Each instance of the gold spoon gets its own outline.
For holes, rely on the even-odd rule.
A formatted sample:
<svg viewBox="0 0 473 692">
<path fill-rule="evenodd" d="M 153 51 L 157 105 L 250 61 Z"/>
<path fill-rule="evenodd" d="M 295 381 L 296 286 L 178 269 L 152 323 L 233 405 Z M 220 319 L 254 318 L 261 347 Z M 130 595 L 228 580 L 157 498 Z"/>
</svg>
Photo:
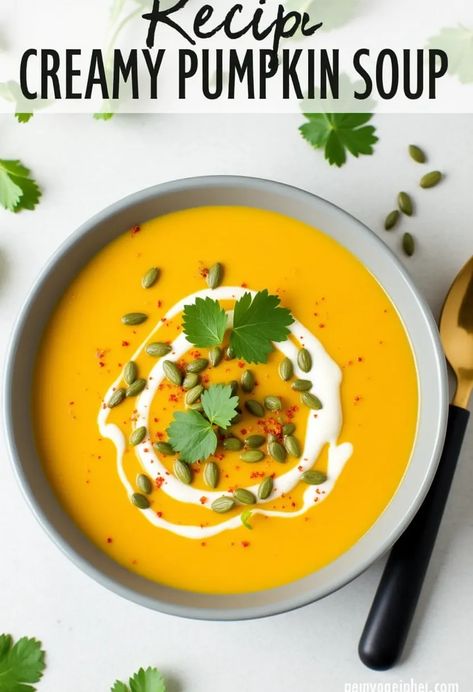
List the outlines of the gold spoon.
<svg viewBox="0 0 473 692">
<path fill-rule="evenodd" d="M 367 666 L 376 670 L 385 670 L 392 667 L 401 655 L 416 607 L 435 542 L 453 478 L 469 416 L 468 405 L 473 388 L 473 256 L 456 277 L 445 300 L 440 319 L 440 335 L 445 354 L 456 376 L 457 386 L 453 401 L 449 408 L 448 424 L 443 452 L 436 474 L 426 498 L 414 519 L 393 547 L 385 568 L 359 643 L 359 656 Z"/>
</svg>

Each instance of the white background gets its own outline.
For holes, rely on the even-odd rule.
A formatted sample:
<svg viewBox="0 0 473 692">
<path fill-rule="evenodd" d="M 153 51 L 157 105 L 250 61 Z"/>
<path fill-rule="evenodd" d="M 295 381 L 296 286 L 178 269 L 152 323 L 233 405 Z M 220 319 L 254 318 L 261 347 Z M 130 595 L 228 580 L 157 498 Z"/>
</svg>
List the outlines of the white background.
<svg viewBox="0 0 473 692">
<path fill-rule="evenodd" d="M 33 518 L 16 485 L 3 444 L 0 450 L 0 632 L 40 637 L 47 651 L 47 672 L 39 688 L 42 692 L 107 692 L 117 677 L 124 679 L 142 665 L 157 665 L 169 680 L 169 692 L 344 692 L 346 683 L 408 680 L 437 682 L 457 681 L 461 692 L 471 692 L 473 685 L 471 658 L 473 543 L 473 428 L 471 424 L 420 606 L 402 664 L 392 671 L 378 674 L 368 670 L 357 659 L 357 642 L 382 569 L 382 560 L 340 592 L 298 611 L 262 621 L 235 623 L 208 623 L 187 621 L 151 612 L 113 595 L 81 573 L 55 548 Z M 405 262 L 436 313 L 454 275 L 473 252 L 473 205 L 471 183 L 473 179 L 473 119 L 466 116 L 376 116 L 380 139 L 375 156 L 353 160 L 341 170 L 333 169 L 297 135 L 300 116 L 122 116 L 110 122 L 95 122 L 90 116 L 42 116 L 21 127 L 11 116 L 0 116 L 0 158 L 20 158 L 31 167 L 44 188 L 44 199 L 34 213 L 24 212 L 16 216 L 0 210 L 0 312 L 1 346 L 4 350 L 16 316 L 34 278 L 52 252 L 84 219 L 131 191 L 174 178 L 204 174 L 243 174 L 277 179 L 308 189 L 342 206 L 377 231 L 398 253 L 401 232 L 384 233 L 381 224 L 401 188 L 415 192 L 417 215 L 402 226 L 417 236 L 418 252 Z M 407 157 L 406 146 L 413 141 L 425 147 L 433 167 L 446 171 L 446 179 L 436 190 L 422 191 L 415 187 L 423 169 Z"/>
</svg>

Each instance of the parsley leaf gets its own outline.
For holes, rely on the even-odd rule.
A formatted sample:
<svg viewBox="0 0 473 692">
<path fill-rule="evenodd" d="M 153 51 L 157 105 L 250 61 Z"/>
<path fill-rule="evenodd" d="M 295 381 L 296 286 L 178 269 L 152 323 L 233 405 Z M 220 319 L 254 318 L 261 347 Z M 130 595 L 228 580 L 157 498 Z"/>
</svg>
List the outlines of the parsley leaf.
<svg viewBox="0 0 473 692">
<path fill-rule="evenodd" d="M 12 160 L 0 160 L 0 204 L 6 209 L 10 211 L 17 212 L 23 209 L 33 210 L 38 203 L 41 195 L 41 192 L 37 184 L 30 176 L 30 171 L 18 161 Z"/>
<path fill-rule="evenodd" d="M 288 326 L 295 322 L 288 309 L 279 307 L 280 300 L 278 296 L 272 295 L 265 289 L 252 297 L 250 293 L 245 293 L 241 299 L 235 304 L 233 322 L 233 328 L 230 339 L 230 343 L 233 348 L 237 358 L 241 358 L 250 363 L 266 363 L 273 346 L 271 342 L 275 341 L 279 342 L 287 339 L 289 333 Z"/>
<path fill-rule="evenodd" d="M 357 158 L 361 154 L 370 156 L 373 152 L 373 145 L 378 141 L 375 128 L 365 124 L 373 118 L 373 113 L 307 113 L 303 115 L 310 121 L 303 124 L 299 129 L 303 137 L 315 148 L 323 148 L 325 157 L 331 165 L 341 166 L 347 162 L 347 151 Z"/>
<path fill-rule="evenodd" d="M 140 668 L 138 672 L 133 675 L 129 680 L 128 685 L 120 681 L 116 681 L 110 692 L 166 692 L 166 687 L 164 679 L 156 668 L 149 667 L 146 669 Z"/>
<path fill-rule="evenodd" d="M 93 114 L 94 119 L 99 120 L 106 121 L 110 120 L 114 117 L 115 113 L 111 112 L 106 112 L 100 111 L 102 112 L 97 112 Z"/>
<path fill-rule="evenodd" d="M 24 637 L 20 639 L 13 645 L 12 636 L 3 633 L 0 637 L 0 690 L 7 692 L 32 692 L 36 689 L 29 684 L 38 682 L 42 676 L 45 666 L 45 654 L 41 647 L 41 643 L 35 639 Z"/>
<path fill-rule="evenodd" d="M 428 48 L 436 48 L 444 50 L 448 56 L 448 71 L 452 74 L 457 76 L 460 82 L 465 84 L 473 81 L 473 29 L 460 25 L 456 27 L 447 27 L 442 29 L 438 35 L 430 39 L 428 44 Z"/>
<path fill-rule="evenodd" d="M 186 305 L 184 309 L 183 324 L 185 333 L 189 341 L 196 346 L 201 347 L 207 347 L 221 344 L 224 336 L 227 324 L 227 320 L 225 312 L 220 306 L 218 302 L 209 298 L 203 299 L 198 297 L 194 304 Z"/>
<path fill-rule="evenodd" d="M 232 396 L 232 390 L 230 385 L 218 385 L 212 385 L 203 394 L 201 398 L 203 407 L 207 418 L 197 411 L 193 410 L 174 413 L 173 420 L 167 431 L 170 443 L 174 450 L 180 453 L 180 458 L 184 461 L 190 463 L 208 458 L 216 450 L 218 440 L 213 425 L 226 428 L 230 425 L 231 419 L 235 416 L 239 400 L 238 396 Z"/>
</svg>

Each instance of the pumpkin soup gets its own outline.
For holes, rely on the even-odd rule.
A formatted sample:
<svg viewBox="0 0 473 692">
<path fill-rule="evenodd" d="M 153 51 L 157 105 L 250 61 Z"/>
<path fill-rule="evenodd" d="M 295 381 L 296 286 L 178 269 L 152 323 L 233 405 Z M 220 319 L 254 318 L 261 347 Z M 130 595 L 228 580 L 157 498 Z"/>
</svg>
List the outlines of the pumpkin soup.
<svg viewBox="0 0 473 692">
<path fill-rule="evenodd" d="M 153 580 L 179 588 L 212 593 L 247 592 L 281 585 L 325 566 L 351 547 L 372 525 L 392 498 L 408 465 L 416 430 L 418 402 L 416 369 L 408 338 L 395 308 L 376 280 L 355 257 L 323 232 L 276 213 L 247 207 L 200 207 L 166 215 L 129 230 L 100 251 L 72 281 L 49 322 L 38 356 L 33 397 L 36 441 L 49 479 L 64 507 L 89 538 L 123 566 Z"/>
</svg>

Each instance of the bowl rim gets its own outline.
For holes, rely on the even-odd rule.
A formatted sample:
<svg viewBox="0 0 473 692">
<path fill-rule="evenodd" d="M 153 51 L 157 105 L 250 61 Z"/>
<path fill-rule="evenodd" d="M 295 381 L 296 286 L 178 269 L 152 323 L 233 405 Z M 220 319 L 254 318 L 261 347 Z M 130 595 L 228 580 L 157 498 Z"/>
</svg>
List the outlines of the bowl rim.
<svg viewBox="0 0 473 692">
<path fill-rule="evenodd" d="M 92 216 L 62 242 L 44 266 L 27 294 L 17 318 L 9 343 L 5 363 L 3 392 L 4 426 L 8 451 L 15 475 L 26 501 L 42 528 L 63 553 L 83 572 L 110 590 L 130 601 L 161 612 L 193 619 L 216 620 L 241 620 L 271 616 L 305 606 L 337 590 L 357 577 L 390 548 L 412 520 L 427 493 L 437 468 L 446 432 L 448 405 L 448 387 L 446 363 L 436 324 L 427 302 L 418 291 L 404 266 L 385 243 L 368 227 L 342 208 L 313 193 L 288 184 L 256 177 L 233 175 L 213 175 L 183 178 L 155 185 L 133 193 L 113 203 Z M 214 609 L 197 605 L 193 606 L 172 603 L 141 593 L 134 589 L 119 583 L 87 560 L 50 520 L 34 494 L 31 482 L 25 471 L 14 433 L 13 394 L 13 376 L 17 354 L 32 303 L 57 264 L 101 223 L 138 204 L 178 192 L 196 191 L 223 186 L 227 188 L 248 188 L 296 198 L 329 210 L 348 221 L 364 234 L 366 241 L 379 253 L 384 254 L 411 294 L 418 314 L 423 317 L 425 332 L 431 345 L 431 364 L 435 366 L 432 376 L 438 398 L 437 420 L 431 422 L 431 451 L 422 482 L 412 497 L 404 514 L 370 554 L 358 560 L 328 587 L 263 606 L 242 606 Z M 341 556 L 331 563 L 329 567 L 351 552 L 378 524 L 397 495 L 405 480 L 405 475 L 387 507 L 363 536 Z M 386 292 L 403 322 L 401 312 L 379 278 L 375 277 Z M 199 592 L 191 592 L 198 599 L 204 595 Z M 420 400 L 421 382 L 417 367 Z M 255 594 L 269 592 L 273 589 L 263 589 Z M 364 260 L 347 247 L 363 264 Z M 419 400 L 419 420 L 423 403 Z M 291 583 L 302 582 L 304 578 Z"/>
</svg>

